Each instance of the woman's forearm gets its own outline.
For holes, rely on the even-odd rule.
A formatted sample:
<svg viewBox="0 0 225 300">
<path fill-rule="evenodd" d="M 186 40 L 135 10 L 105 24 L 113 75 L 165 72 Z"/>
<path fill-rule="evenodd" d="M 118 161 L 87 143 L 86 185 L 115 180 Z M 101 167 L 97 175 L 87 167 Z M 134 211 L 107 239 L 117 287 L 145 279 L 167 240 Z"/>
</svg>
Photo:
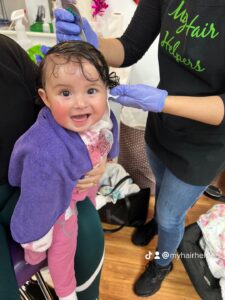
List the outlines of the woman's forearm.
<svg viewBox="0 0 225 300">
<path fill-rule="evenodd" d="M 99 38 L 99 50 L 101 51 L 105 58 L 109 66 L 116 67 L 120 67 L 124 60 L 124 49 L 122 43 L 117 39 L 103 39 Z"/>
<path fill-rule="evenodd" d="M 213 125 L 219 125 L 222 121 L 224 117 L 224 104 L 222 100 L 219 96 L 198 97 L 188 96 L 167 96 L 164 107 L 163 112 L 173 115 L 187 118 L 208 124 Z M 99 38 L 99 49 L 104 56 L 108 64 L 113 67 L 120 67 L 124 60 L 124 49 L 122 43 L 117 39 L 103 39 Z"/>
<path fill-rule="evenodd" d="M 212 125 L 219 125 L 222 121 L 224 117 L 224 104 L 222 100 L 219 96 L 198 97 L 186 96 L 167 96 L 163 110 L 164 113 L 167 113 L 172 115 L 179 116 L 187 118 Z"/>
</svg>

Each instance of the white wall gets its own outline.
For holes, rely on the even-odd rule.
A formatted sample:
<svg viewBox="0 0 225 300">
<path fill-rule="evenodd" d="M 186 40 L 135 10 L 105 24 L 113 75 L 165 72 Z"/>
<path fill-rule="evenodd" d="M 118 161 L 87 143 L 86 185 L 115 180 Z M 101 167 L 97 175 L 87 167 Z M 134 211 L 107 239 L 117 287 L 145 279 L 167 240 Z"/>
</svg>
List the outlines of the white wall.
<svg viewBox="0 0 225 300">
<path fill-rule="evenodd" d="M 109 6 L 106 11 L 106 14 L 110 11 L 123 13 L 122 14 L 124 15 L 124 26 L 126 26 L 129 22 L 134 11 L 136 7 L 136 4 L 132 1 L 134 0 L 109 0 L 106 2 L 110 5 Z M 77 0 L 77 5 L 82 15 L 90 20 L 91 18 L 91 0 Z"/>
<path fill-rule="evenodd" d="M 6 10 L 9 20 L 10 18 L 11 13 L 13 10 L 22 9 L 20 8 L 25 8 L 25 0 L 15 0 L 17 1 L 9 0 L 3 0 L 5 5 Z"/>
</svg>

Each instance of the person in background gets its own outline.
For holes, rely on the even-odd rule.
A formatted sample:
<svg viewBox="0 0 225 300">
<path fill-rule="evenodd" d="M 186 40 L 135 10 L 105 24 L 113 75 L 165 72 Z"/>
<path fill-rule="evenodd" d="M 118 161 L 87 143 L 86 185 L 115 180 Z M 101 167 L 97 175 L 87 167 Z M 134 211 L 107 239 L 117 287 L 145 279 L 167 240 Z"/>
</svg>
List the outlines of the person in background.
<svg viewBox="0 0 225 300">
<path fill-rule="evenodd" d="M 10 156 L 15 142 L 35 121 L 41 106 L 36 104 L 36 89 L 37 67 L 29 58 L 26 52 L 13 40 L 3 35 L 0 35 L 0 45 L 1 50 L 0 61 L 0 89 L 1 93 L 0 108 L 0 213 L 0 273 L 0 299 L 9 300 L 19 300 L 20 298 L 18 287 L 10 255 L 9 242 L 11 238 L 9 226 L 12 214 L 20 193 L 20 188 L 9 186 L 8 177 L 8 168 Z M 100 271 L 97 271 L 103 256 L 104 250 L 104 238 L 98 214 L 93 205 L 88 201 L 83 201 L 78 209 L 79 214 L 78 221 L 80 230 L 78 236 L 76 262 L 76 270 L 79 270 L 77 278 L 79 289 L 78 299 L 80 294 L 83 299 L 88 300 L 98 298 Z M 86 174 L 85 178 L 79 181 L 77 187 L 82 191 L 95 185 L 102 175 L 105 169 L 105 162 L 103 162 Z M 83 214 L 87 216 L 87 219 L 83 218 Z M 91 274 L 97 274 L 95 278 Z M 90 254 L 89 248 L 93 249 Z M 91 275 L 92 281 L 88 280 Z M 86 236 L 85 240 L 82 236 Z"/>
<path fill-rule="evenodd" d="M 8 237 L 10 234 L 9 226 L 11 215 L 19 195 L 19 189 L 11 187 L 8 183 L 8 167 L 10 155 L 14 144 L 17 138 L 33 124 L 36 118 L 38 111 L 38 107 L 35 103 L 35 99 L 36 91 L 35 86 L 37 68 L 31 61 L 24 50 L 12 40 L 4 35 L 0 35 L 0 45 L 1 50 L 0 61 L 0 89 L 1 93 L 0 108 L 0 197 L 0 242 L 1 246 L 0 255 L 0 298 L 8 300 L 20 300 L 18 288 L 14 272 L 11 264 L 11 260 L 8 245 Z"/>
<path fill-rule="evenodd" d="M 123 85 L 116 87 L 110 92 L 117 97 L 116 101 L 124 105 L 139 108 L 149 112 L 145 133 L 146 149 L 150 164 L 156 179 L 156 192 L 155 213 L 153 219 L 137 230 L 131 240 L 137 245 L 147 245 L 152 239 L 154 235 L 158 234 L 157 250 L 159 254 L 159 259 L 150 261 L 144 271 L 134 284 L 134 292 L 140 296 L 150 296 L 158 291 L 165 277 L 172 269 L 172 261 L 183 235 L 185 218 L 188 210 L 197 200 L 210 183 L 225 167 L 225 130 L 224 113 L 225 91 L 225 32 L 224 21 L 225 5 L 213 0 L 210 2 L 198 0 L 194 1 L 186 0 L 141 0 L 129 25 L 121 37 L 109 39 L 98 38 L 86 20 L 83 21 L 83 30 L 86 34 L 87 40 L 102 52 L 110 66 L 117 67 L 125 67 L 133 65 L 142 57 L 158 35 L 160 36 L 158 53 L 159 57 L 160 81 L 157 89 L 146 85 L 131 86 Z M 79 39 L 80 28 L 76 23 L 76 18 L 64 10 L 57 10 L 55 14 L 59 40 Z"/>
<path fill-rule="evenodd" d="M 118 84 L 118 77 L 113 73 L 109 74 L 109 69 L 101 53 L 94 46 L 82 41 L 71 41 L 58 44 L 49 50 L 39 67 L 38 93 L 45 105 L 40 112 L 34 125 L 19 138 L 15 144 L 11 157 L 9 167 L 9 184 L 21 187 L 21 193 L 11 219 L 11 227 L 12 237 L 25 248 L 25 260 L 30 264 L 34 265 L 45 259 L 47 249 L 48 265 L 56 293 L 60 300 L 77 300 L 74 258 L 76 250 L 78 229 L 77 220 L 77 202 L 85 200 L 87 196 L 95 207 L 95 198 L 98 188 L 97 184 L 82 192 L 76 188 L 77 182 L 89 171 L 103 160 L 115 158 L 118 154 L 118 133 L 116 120 L 109 107 L 108 100 L 108 90 Z"/>
</svg>

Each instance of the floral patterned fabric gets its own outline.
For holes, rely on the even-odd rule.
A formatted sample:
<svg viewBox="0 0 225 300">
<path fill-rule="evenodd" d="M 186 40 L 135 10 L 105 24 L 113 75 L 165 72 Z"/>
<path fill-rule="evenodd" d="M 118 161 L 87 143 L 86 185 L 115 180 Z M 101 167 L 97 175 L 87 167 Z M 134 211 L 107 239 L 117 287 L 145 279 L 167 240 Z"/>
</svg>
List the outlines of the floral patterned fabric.
<svg viewBox="0 0 225 300">
<path fill-rule="evenodd" d="M 209 211 L 199 217 L 198 224 L 202 231 L 203 237 L 200 241 L 200 245 L 204 251 L 204 254 L 210 270 L 214 277 L 220 279 L 220 283 L 222 296 L 222 299 L 225 299 L 225 204 L 217 204 L 212 207 Z"/>
</svg>

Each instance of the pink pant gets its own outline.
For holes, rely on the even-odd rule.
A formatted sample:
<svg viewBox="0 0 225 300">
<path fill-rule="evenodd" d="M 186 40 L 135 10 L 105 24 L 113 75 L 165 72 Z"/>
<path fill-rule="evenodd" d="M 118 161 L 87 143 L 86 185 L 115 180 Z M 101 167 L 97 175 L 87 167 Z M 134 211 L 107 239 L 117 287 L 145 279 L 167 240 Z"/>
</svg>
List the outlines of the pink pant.
<svg viewBox="0 0 225 300">
<path fill-rule="evenodd" d="M 78 223 L 77 222 L 76 203 L 83 200 L 87 195 L 87 193 L 78 194 L 75 188 L 70 205 L 71 211 L 74 213 L 68 218 L 70 219 L 65 220 L 66 217 L 64 213 L 60 216 L 54 226 L 53 233 L 53 240 L 47 254 L 48 258 L 48 265 L 51 276 L 53 281 L 56 294 L 60 297 L 65 297 L 72 293 L 76 288 L 76 280 L 74 268 L 74 258 L 76 250 L 77 242 Z M 40 260 L 44 259 L 46 255 L 45 253 L 39 253 L 26 249 L 25 250 L 25 258 L 28 263 L 33 264 L 40 262 Z M 95 206 L 95 197 L 97 188 L 96 186 L 88 190 L 88 196 Z"/>
<path fill-rule="evenodd" d="M 74 256 L 76 251 L 77 237 L 78 226 L 77 225 L 77 214 L 72 215 L 66 222 L 64 214 L 59 218 L 54 226 L 53 235 L 53 242 L 51 246 L 48 251 L 48 265 L 49 269 L 54 285 L 56 293 L 59 297 L 63 297 L 67 296 L 73 292 L 76 287 L 76 283 L 74 267 Z M 74 206 L 75 202 L 72 203 Z"/>
</svg>

